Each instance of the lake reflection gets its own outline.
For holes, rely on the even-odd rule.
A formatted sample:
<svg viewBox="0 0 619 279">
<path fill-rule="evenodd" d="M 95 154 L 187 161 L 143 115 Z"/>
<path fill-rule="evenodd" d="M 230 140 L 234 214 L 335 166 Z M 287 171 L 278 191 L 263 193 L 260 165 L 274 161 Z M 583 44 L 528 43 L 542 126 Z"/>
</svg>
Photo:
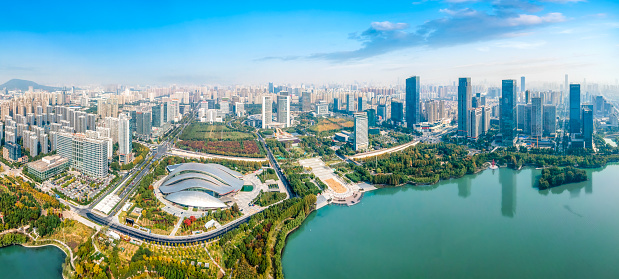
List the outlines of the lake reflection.
<svg viewBox="0 0 619 279">
<path fill-rule="evenodd" d="M 542 191 L 536 189 L 541 170 L 526 168 L 520 171 L 502 168 L 494 171 L 488 170 L 476 175 L 443 181 L 433 185 L 386 188 L 366 193 L 360 204 L 350 207 L 328 206 L 312 213 L 300 228 L 289 236 L 282 260 L 286 279 L 341 278 L 369 279 L 377 278 L 619 278 L 619 266 L 615 262 L 619 252 L 619 203 L 619 165 L 613 165 L 603 169 L 587 170 L 589 181 L 569 184 Z"/>
</svg>

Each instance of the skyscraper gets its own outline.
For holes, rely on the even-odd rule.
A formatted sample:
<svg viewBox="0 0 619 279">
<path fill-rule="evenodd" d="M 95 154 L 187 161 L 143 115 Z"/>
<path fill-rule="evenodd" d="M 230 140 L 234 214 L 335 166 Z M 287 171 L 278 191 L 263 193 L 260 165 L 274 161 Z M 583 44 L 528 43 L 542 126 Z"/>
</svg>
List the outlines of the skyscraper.
<svg viewBox="0 0 619 279">
<path fill-rule="evenodd" d="M 565 99 L 568 95 L 570 91 L 569 91 L 570 89 L 567 78 L 567 74 L 565 74 L 565 86 L 563 88 L 563 94 L 561 96 L 561 103 L 565 102 Z"/>
<path fill-rule="evenodd" d="M 391 120 L 395 122 L 402 123 L 403 121 L 403 103 L 398 101 L 395 101 L 395 100 L 391 102 Z"/>
<path fill-rule="evenodd" d="M 271 96 L 263 96 L 262 99 L 262 128 L 264 129 L 268 128 L 268 126 L 272 121 L 272 104 L 273 102 Z"/>
<path fill-rule="evenodd" d="M 525 123 L 525 104 L 517 104 L 516 108 L 517 110 L 517 130 L 521 130 L 524 131 Z"/>
<path fill-rule="evenodd" d="M 543 135 L 543 99 L 540 95 L 540 97 L 536 97 L 531 99 L 531 136 L 540 139 Z"/>
<path fill-rule="evenodd" d="M 121 163 L 126 164 L 130 162 L 130 156 L 132 149 L 131 133 L 130 129 L 129 118 L 124 114 L 120 114 L 118 119 L 118 126 L 117 131 L 119 148 L 118 151 L 119 155 L 119 159 Z"/>
<path fill-rule="evenodd" d="M 234 112 L 237 117 L 240 117 L 244 115 L 245 113 L 245 108 L 244 103 L 240 102 L 235 102 L 234 107 Z"/>
<path fill-rule="evenodd" d="M 368 109 L 364 111 L 367 113 L 368 122 L 368 126 L 370 127 L 372 127 L 376 126 L 376 110 L 374 109 Z"/>
<path fill-rule="evenodd" d="M 358 106 L 357 111 L 361 112 L 366 110 L 367 101 L 366 100 L 365 96 L 361 96 L 359 97 L 358 98 Z"/>
<path fill-rule="evenodd" d="M 163 115 L 162 119 L 162 123 L 166 123 L 170 122 L 168 118 L 168 102 L 164 102 L 162 105 L 162 110 L 163 108 L 162 115 Z"/>
<path fill-rule="evenodd" d="M 83 134 L 58 133 L 58 154 L 68 159 L 72 167 L 89 176 L 100 177 L 105 177 L 108 172 L 108 141 L 105 139 L 96 139 L 87 137 Z"/>
<path fill-rule="evenodd" d="M 468 110 L 468 114 L 467 121 L 468 126 L 466 130 L 467 131 L 467 135 L 469 138 L 476 139 L 483 133 L 483 119 L 482 108 L 472 108 Z"/>
<path fill-rule="evenodd" d="M 524 126 L 523 133 L 527 135 L 531 135 L 532 121 L 532 117 L 531 119 L 532 113 L 532 105 L 530 104 L 526 104 L 524 107 Z"/>
<path fill-rule="evenodd" d="M 304 91 L 303 90 L 301 97 L 301 103 L 302 111 L 307 112 L 311 110 L 311 97 L 310 92 Z"/>
<path fill-rule="evenodd" d="M 155 127 L 161 127 L 163 123 L 162 106 L 163 105 L 157 104 L 152 107 L 152 126 Z"/>
<path fill-rule="evenodd" d="M 580 116 L 581 118 L 580 88 L 580 84 L 570 84 L 569 89 L 569 114 L 570 118 L 569 125 L 569 133 L 580 133 L 582 126 Z"/>
<path fill-rule="evenodd" d="M 502 136 L 502 144 L 505 146 L 513 146 L 515 142 L 516 130 L 516 80 L 502 80 L 502 92 L 500 112 L 500 129 Z"/>
<path fill-rule="evenodd" d="M 354 98 L 355 97 L 350 94 L 347 94 L 346 97 L 347 101 L 346 110 L 348 113 L 353 112 L 355 109 Z"/>
<path fill-rule="evenodd" d="M 521 83 L 520 90 L 521 92 L 525 92 L 526 91 L 525 82 L 525 78 L 523 75 L 521 78 Z"/>
<path fill-rule="evenodd" d="M 138 112 L 137 115 L 137 134 L 138 134 L 143 137 L 146 138 L 150 137 L 152 130 L 152 115 L 151 111 L 149 111 L 143 110 L 145 111 Z"/>
<path fill-rule="evenodd" d="M 543 123 L 544 121 L 543 128 L 543 136 L 547 137 L 556 132 L 556 107 L 553 105 L 544 105 L 543 112 L 544 117 Z"/>
<path fill-rule="evenodd" d="M 277 96 L 277 109 L 278 107 L 277 114 L 277 118 L 278 122 L 284 124 L 284 127 L 291 127 L 290 116 L 290 97 L 287 92 L 279 92 L 282 94 Z"/>
<path fill-rule="evenodd" d="M 414 76 L 406 79 L 406 117 L 407 127 L 412 128 L 415 123 L 416 125 L 419 121 L 420 113 L 419 109 L 420 101 L 420 80 L 419 76 Z"/>
<path fill-rule="evenodd" d="M 94 114 L 87 114 L 87 129 L 90 130 L 96 130 L 96 117 L 98 117 Z"/>
<path fill-rule="evenodd" d="M 381 117 L 381 120 L 385 121 L 388 117 L 387 116 L 387 108 L 385 104 L 379 104 L 377 107 L 377 116 Z"/>
<path fill-rule="evenodd" d="M 130 129 L 131 133 L 132 133 L 136 132 L 137 128 L 137 112 L 136 110 L 132 110 L 129 112 L 130 118 Z"/>
<path fill-rule="evenodd" d="M 583 110 L 582 108 L 582 131 L 584 140 L 585 148 L 593 148 L 593 133 L 594 125 L 593 112 L 592 110 L 588 108 L 584 108 Z"/>
<path fill-rule="evenodd" d="M 354 135 L 355 133 L 354 142 L 354 151 L 368 149 L 369 145 L 368 136 L 368 120 L 367 116 L 365 112 L 359 112 L 354 114 Z"/>
<path fill-rule="evenodd" d="M 334 98 L 333 112 L 339 112 L 340 107 L 340 103 L 339 98 Z"/>
<path fill-rule="evenodd" d="M 468 135 L 468 131 L 469 121 L 466 121 L 470 114 L 469 112 L 472 107 L 472 102 L 471 98 L 472 96 L 471 81 L 469 77 L 465 78 L 459 78 L 458 93 L 458 135 L 466 137 Z"/>
</svg>

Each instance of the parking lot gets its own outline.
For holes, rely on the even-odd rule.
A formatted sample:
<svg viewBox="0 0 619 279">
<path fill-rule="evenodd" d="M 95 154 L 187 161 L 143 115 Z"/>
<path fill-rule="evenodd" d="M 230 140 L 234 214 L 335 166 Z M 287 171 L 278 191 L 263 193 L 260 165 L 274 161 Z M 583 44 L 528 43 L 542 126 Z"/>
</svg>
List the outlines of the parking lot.
<svg viewBox="0 0 619 279">
<path fill-rule="evenodd" d="M 104 178 L 93 178 L 74 171 L 70 171 L 52 178 L 48 184 L 50 188 L 55 189 L 69 198 L 76 201 L 81 201 L 90 199 L 96 196 L 101 190 L 106 188 L 109 183 L 113 178 L 111 174 Z"/>
</svg>

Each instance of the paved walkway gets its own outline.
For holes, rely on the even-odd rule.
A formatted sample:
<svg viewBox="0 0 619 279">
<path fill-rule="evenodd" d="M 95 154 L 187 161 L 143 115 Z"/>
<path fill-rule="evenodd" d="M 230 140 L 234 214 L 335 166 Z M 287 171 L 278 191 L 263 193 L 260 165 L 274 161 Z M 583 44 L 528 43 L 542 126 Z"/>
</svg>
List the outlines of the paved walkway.
<svg viewBox="0 0 619 279">
<path fill-rule="evenodd" d="M 175 148 L 172 148 L 169 153 L 173 155 L 185 157 L 195 158 L 216 159 L 221 159 L 237 161 L 261 162 L 267 162 L 267 157 L 261 158 L 239 157 L 220 155 L 201 153 L 183 150 Z"/>
<path fill-rule="evenodd" d="M 183 222 L 183 218 L 181 217 L 170 234 L 170 236 L 175 236 L 176 233 L 182 224 Z"/>
<path fill-rule="evenodd" d="M 259 195 L 260 191 L 267 192 L 269 187 L 262 183 L 255 173 L 251 173 L 244 176 L 243 180 L 244 180 L 246 185 L 250 184 L 253 186 L 253 190 L 249 192 L 244 192 L 240 191 L 235 195 L 233 199 L 237 204 L 245 216 L 246 215 L 250 215 L 263 209 L 259 205 L 250 206 L 250 203 Z"/>
<path fill-rule="evenodd" d="M 365 158 L 370 157 L 372 157 L 384 154 L 396 152 L 401 151 L 409 147 L 417 145 L 420 142 L 417 140 L 415 140 L 408 143 L 397 146 L 390 148 L 372 151 L 371 151 L 350 156 L 348 158 L 352 160 Z"/>
<path fill-rule="evenodd" d="M 325 165 L 325 163 L 318 157 L 312 158 L 298 161 L 305 168 L 310 168 L 312 172 L 319 179 L 325 184 L 330 185 L 326 180 L 332 179 L 343 186 L 345 189 L 345 191 L 339 193 L 335 191 L 329 185 L 329 189 L 325 191 L 328 196 L 332 196 L 340 199 L 344 199 L 353 195 L 358 188 L 353 185 L 347 183 L 329 167 Z"/>
<path fill-rule="evenodd" d="M 226 274 L 223 268 L 221 268 L 221 266 L 215 261 L 206 247 L 206 245 L 204 248 L 206 251 L 211 260 L 220 270 L 223 274 L 224 275 Z"/>
<path fill-rule="evenodd" d="M 63 217 L 75 220 L 85 225 L 98 231 L 99 230 L 101 229 L 101 226 L 81 216 L 75 212 L 71 211 L 63 211 Z"/>
</svg>

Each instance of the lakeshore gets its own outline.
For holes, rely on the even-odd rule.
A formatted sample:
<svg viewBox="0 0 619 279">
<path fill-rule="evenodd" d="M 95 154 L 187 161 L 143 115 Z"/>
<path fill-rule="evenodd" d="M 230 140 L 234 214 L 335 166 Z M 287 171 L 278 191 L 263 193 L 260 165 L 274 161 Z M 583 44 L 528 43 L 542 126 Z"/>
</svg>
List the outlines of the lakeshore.
<svg viewBox="0 0 619 279">
<path fill-rule="evenodd" d="M 619 188 L 613 182 L 619 179 L 619 165 L 587 170 L 590 180 L 567 184 L 541 191 L 534 187 L 542 171 L 531 168 L 488 170 L 461 178 L 445 180 L 433 185 L 382 188 L 365 194 L 361 203 L 351 207 L 326 206 L 310 214 L 302 225 L 288 237 L 282 260 L 286 278 L 400 278 L 421 277 L 444 278 L 488 278 L 555 277 L 570 278 L 619 276 L 619 270 L 608 261 L 616 256 L 619 243 L 612 236 L 619 232 L 619 224 L 615 222 L 619 208 L 614 202 L 619 196 Z"/>
<path fill-rule="evenodd" d="M 63 278 L 62 273 L 62 265 L 66 256 L 64 251 L 54 245 L 34 246 L 12 245 L 6 247 L 0 248 L 0 273 L 2 278 L 24 279 L 29 278 L 52 279 L 58 279 Z"/>
</svg>

